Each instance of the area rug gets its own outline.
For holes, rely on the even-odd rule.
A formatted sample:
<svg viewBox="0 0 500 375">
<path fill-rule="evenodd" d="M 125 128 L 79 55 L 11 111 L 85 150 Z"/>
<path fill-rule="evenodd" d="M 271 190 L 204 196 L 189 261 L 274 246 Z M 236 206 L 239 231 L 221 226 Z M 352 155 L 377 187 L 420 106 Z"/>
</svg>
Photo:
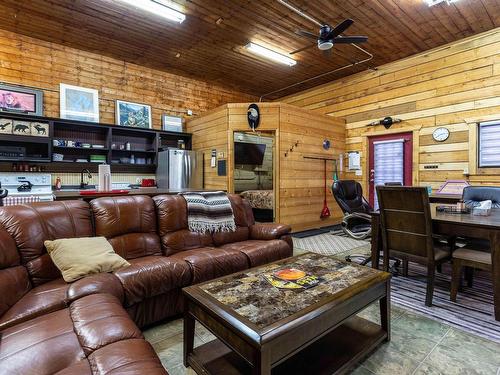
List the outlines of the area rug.
<svg viewBox="0 0 500 375">
<path fill-rule="evenodd" d="M 294 248 L 300 249 L 324 255 L 334 255 L 346 252 L 352 249 L 358 248 L 370 244 L 366 241 L 356 240 L 341 234 L 334 235 L 328 233 L 302 238 L 297 238 L 293 237 Z"/>
<path fill-rule="evenodd" d="M 456 303 L 450 301 L 451 266 L 447 264 L 443 265 L 443 272 L 436 274 L 435 288 L 432 308 L 425 306 L 426 280 L 426 267 L 410 262 L 408 277 L 394 276 L 391 282 L 391 302 L 420 314 L 462 330 L 469 332 L 496 342 L 500 342 L 500 322 L 494 321 L 493 292 L 490 273 L 480 271 L 476 271 L 472 288 L 465 286 L 459 291 Z M 323 234 L 302 239 L 293 238 L 295 254 L 301 253 L 305 251 L 309 251 L 325 255 L 332 255 L 342 259 L 351 254 L 370 254 L 370 246 L 368 242 L 355 240 L 341 235 Z"/>
<path fill-rule="evenodd" d="M 464 285 L 462 289 L 458 294 L 456 303 L 450 301 L 451 267 L 447 264 L 443 265 L 443 273 L 436 273 L 435 288 L 432 307 L 425 306 L 426 283 L 426 267 L 410 262 L 408 277 L 397 276 L 392 278 L 391 301 L 397 305 L 409 308 L 436 320 L 442 321 L 452 326 L 478 335 L 500 343 L 500 322 L 495 321 L 493 314 L 494 310 L 493 301 L 493 291 L 491 279 L 491 273 L 476 271 L 473 286 L 470 288 Z"/>
</svg>

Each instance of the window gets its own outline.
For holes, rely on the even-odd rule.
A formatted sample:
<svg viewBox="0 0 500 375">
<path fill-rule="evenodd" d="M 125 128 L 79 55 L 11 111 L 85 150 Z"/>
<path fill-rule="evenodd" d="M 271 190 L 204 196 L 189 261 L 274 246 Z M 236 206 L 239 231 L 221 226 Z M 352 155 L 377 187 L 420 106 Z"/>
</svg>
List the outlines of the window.
<svg viewBox="0 0 500 375">
<path fill-rule="evenodd" d="M 478 139 L 479 143 L 478 147 L 479 153 L 479 167 L 500 167 L 500 121 L 496 121 L 492 122 L 479 123 L 479 135 Z"/>
<path fill-rule="evenodd" d="M 395 139 L 397 140 L 379 141 L 372 142 L 374 143 L 374 186 L 383 185 L 388 182 L 398 182 L 404 185 L 404 139 Z M 374 205 L 375 209 L 378 209 L 378 198 L 375 193 L 374 200 Z"/>
</svg>

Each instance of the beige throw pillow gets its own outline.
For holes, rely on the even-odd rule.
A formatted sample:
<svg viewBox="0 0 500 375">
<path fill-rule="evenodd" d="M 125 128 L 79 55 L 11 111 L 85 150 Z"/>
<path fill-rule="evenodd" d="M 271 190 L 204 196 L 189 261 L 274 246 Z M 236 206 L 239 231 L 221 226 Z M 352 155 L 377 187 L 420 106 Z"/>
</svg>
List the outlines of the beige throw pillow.
<svg viewBox="0 0 500 375">
<path fill-rule="evenodd" d="M 59 239 L 52 241 L 45 241 L 44 244 L 52 260 L 61 272 L 64 280 L 67 282 L 72 282 L 89 275 L 104 272 L 110 272 L 130 265 L 127 261 L 115 253 L 109 242 L 103 237 L 90 237 L 86 238 Z"/>
</svg>

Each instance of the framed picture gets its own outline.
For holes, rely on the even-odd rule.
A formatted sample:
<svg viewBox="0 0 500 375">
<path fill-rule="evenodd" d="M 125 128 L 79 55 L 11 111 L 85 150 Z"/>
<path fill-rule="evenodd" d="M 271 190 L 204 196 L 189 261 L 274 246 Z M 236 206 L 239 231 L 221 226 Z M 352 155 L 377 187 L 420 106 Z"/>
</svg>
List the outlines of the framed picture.
<svg viewBox="0 0 500 375">
<path fill-rule="evenodd" d="M 151 111 L 151 106 L 143 104 L 129 102 L 118 100 L 116 100 L 116 121 L 117 125 L 133 127 L 140 128 L 152 128 Z"/>
<path fill-rule="evenodd" d="M 31 122 L 27 121 L 23 121 L 15 120 L 13 122 L 13 134 L 18 135 L 31 135 Z"/>
<path fill-rule="evenodd" d="M 163 114 L 162 117 L 162 129 L 166 131 L 177 132 L 183 132 L 183 121 L 182 117 L 178 116 L 172 116 L 167 114 Z"/>
<path fill-rule="evenodd" d="M 0 83 L 0 111 L 30 115 L 43 116 L 43 91 L 41 90 L 31 88 L 22 86 Z"/>
<path fill-rule="evenodd" d="M 60 86 L 60 117 L 66 119 L 93 122 L 99 122 L 99 107 L 98 90 L 76 86 L 69 85 L 61 83 Z"/>
<path fill-rule="evenodd" d="M 12 134 L 13 130 L 13 121 L 12 119 L 0 118 L 0 134 Z"/>
<path fill-rule="evenodd" d="M 49 135 L 49 125 L 48 123 L 36 122 L 31 122 L 31 136 L 48 137 Z"/>
</svg>

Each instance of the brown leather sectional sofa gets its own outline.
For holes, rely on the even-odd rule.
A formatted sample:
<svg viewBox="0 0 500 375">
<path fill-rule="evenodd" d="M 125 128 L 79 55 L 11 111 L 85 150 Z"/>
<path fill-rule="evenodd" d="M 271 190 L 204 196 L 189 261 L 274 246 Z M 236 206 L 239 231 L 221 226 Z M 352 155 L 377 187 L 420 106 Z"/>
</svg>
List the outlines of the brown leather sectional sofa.
<svg viewBox="0 0 500 375">
<path fill-rule="evenodd" d="M 289 226 L 276 224 L 255 224 L 250 206 L 237 195 L 230 195 L 237 226 L 236 232 L 211 234 L 199 234 L 188 231 L 186 201 L 180 196 L 133 196 L 100 198 L 87 203 L 80 201 L 69 201 L 5 207 L 0 209 L 0 374 L 162 374 L 166 373 L 151 346 L 145 341 L 139 328 L 144 327 L 181 313 L 183 304 L 181 289 L 186 286 L 293 255 Z M 66 283 L 46 252 L 43 244 L 46 240 L 104 235 L 117 253 L 129 261 L 131 265 L 112 274 L 99 274 L 87 277 L 70 284 Z"/>
</svg>

